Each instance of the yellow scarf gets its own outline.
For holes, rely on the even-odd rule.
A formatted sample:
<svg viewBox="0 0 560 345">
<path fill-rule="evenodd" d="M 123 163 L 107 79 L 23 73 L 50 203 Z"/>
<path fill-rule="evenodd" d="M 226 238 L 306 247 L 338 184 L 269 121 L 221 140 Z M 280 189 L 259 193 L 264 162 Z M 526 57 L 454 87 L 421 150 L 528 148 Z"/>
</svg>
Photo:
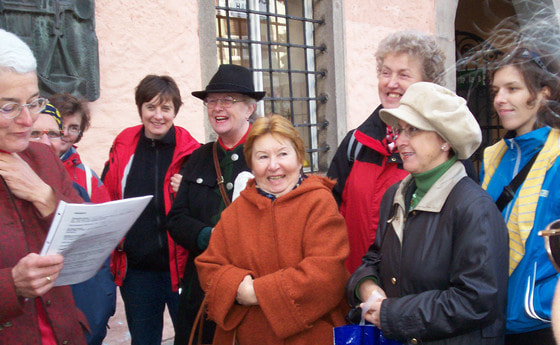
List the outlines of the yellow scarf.
<svg viewBox="0 0 560 345">
<path fill-rule="evenodd" d="M 560 154 L 560 130 L 552 129 L 544 145 L 526 178 L 519 190 L 518 196 L 514 203 L 510 216 L 507 222 L 507 227 L 509 231 L 509 243 L 510 249 L 509 272 L 510 276 L 523 257 L 524 251 L 525 243 L 533 227 L 535 214 L 543 182 L 547 172 L 553 165 L 556 159 Z M 485 172 L 482 188 L 486 190 L 491 179 L 507 149 L 506 142 L 502 140 L 495 144 L 495 145 L 485 148 L 483 161 Z"/>
</svg>

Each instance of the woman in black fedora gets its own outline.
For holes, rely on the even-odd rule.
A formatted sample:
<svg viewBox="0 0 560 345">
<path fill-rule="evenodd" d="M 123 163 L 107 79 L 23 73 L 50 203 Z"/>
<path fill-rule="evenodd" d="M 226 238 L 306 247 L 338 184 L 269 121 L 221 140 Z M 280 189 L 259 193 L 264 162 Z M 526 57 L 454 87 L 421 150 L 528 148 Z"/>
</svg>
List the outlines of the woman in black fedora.
<svg viewBox="0 0 560 345">
<path fill-rule="evenodd" d="M 178 190 L 177 195 L 167 219 L 169 232 L 175 241 L 189 251 L 179 302 L 179 313 L 175 339 L 175 345 L 187 344 L 194 320 L 204 296 L 200 286 L 194 262 L 194 258 L 203 252 L 208 245 L 212 230 L 220 218 L 221 213 L 229 203 L 245 186 L 248 179 L 252 176 L 245 160 L 243 148 L 250 125 L 250 119 L 256 108 L 256 102 L 262 99 L 266 92 L 255 92 L 251 71 L 241 66 L 235 65 L 221 65 L 204 90 L 192 92 L 192 95 L 202 100 L 207 108 L 208 120 L 212 128 L 218 136 L 218 140 L 204 145 L 193 153 L 182 169 L 182 179 L 175 177 L 174 184 Z M 212 342 L 215 325 L 207 320 L 203 334 L 204 343 Z M 223 181 L 220 187 L 218 180 Z M 219 174 L 224 178 L 218 179 Z"/>
</svg>

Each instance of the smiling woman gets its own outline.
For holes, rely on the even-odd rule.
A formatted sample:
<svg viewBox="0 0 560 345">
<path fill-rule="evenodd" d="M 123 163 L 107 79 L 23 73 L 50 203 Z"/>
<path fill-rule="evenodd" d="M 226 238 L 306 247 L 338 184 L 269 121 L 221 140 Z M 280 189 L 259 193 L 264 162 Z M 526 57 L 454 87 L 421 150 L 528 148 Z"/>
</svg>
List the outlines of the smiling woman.
<svg viewBox="0 0 560 345">
<path fill-rule="evenodd" d="M 548 259 L 542 240 L 538 236 L 538 232 L 560 217 L 560 195 L 557 182 L 560 178 L 560 136 L 557 106 L 560 99 L 559 62 L 557 56 L 548 53 L 539 46 L 518 45 L 491 66 L 491 81 L 494 98 L 493 105 L 502 125 L 508 131 L 503 139 L 485 149 L 481 171 L 482 186 L 499 206 L 509 231 L 509 269 L 508 308 L 506 345 L 533 344 L 555 344 L 550 327 L 551 306 L 558 275 Z"/>
<path fill-rule="evenodd" d="M 204 296 L 203 292 L 199 284 L 194 262 L 194 258 L 207 248 L 214 227 L 220 218 L 222 212 L 233 198 L 244 188 L 250 175 L 243 152 L 245 141 L 251 125 L 251 118 L 256 108 L 256 102 L 264 98 L 265 92 L 255 90 L 251 71 L 241 65 L 221 65 L 204 90 L 191 92 L 193 96 L 201 100 L 207 109 L 208 122 L 218 137 L 216 141 L 205 144 L 189 158 L 182 169 L 182 179 L 176 179 L 181 184 L 167 220 L 170 234 L 180 245 L 189 250 L 189 255 L 183 279 L 183 290 L 191 292 L 181 294 L 179 304 L 179 314 L 175 339 L 175 345 L 187 344 L 194 321 Z M 212 322 L 206 322 L 203 335 L 205 343 L 211 343 L 214 326 Z"/>
<path fill-rule="evenodd" d="M 343 263 L 349 252 L 344 221 L 330 192 L 334 182 L 322 176 L 304 176 L 301 171 L 305 152 L 302 139 L 289 120 L 278 114 L 256 119 L 247 137 L 244 153 L 256 179 L 249 182 L 239 198 L 227 208 L 216 226 L 207 250 L 195 259 L 202 285 L 207 295 L 208 317 L 218 324 L 213 344 L 231 344 L 234 339 L 241 344 L 332 344 L 332 328 L 345 323 L 344 316 L 343 285 L 348 274 Z"/>
<path fill-rule="evenodd" d="M 387 190 L 380 205 L 378 235 L 374 243 L 363 258 L 363 263 L 353 274 L 345 288 L 349 305 L 365 307 L 363 303 L 376 291 L 380 296 L 366 312 L 365 319 L 379 327 L 387 338 L 415 344 L 449 345 L 472 344 L 503 345 L 507 287 L 507 231 L 499 212 L 487 194 L 467 175 L 464 166 L 456 159 L 465 159 L 474 152 L 481 142 L 481 131 L 465 100 L 444 87 L 429 82 L 421 82 L 410 85 L 397 108 L 380 110 L 380 118 L 389 126 L 393 127 L 399 135 L 396 141 L 405 169 L 411 174 Z"/>
<path fill-rule="evenodd" d="M 176 193 L 171 186 L 172 177 L 178 173 L 182 164 L 191 153 L 200 146 L 185 129 L 173 125 L 173 121 L 182 103 L 179 90 L 174 80 L 168 76 L 147 75 L 136 88 L 135 98 L 142 125 L 128 128 L 121 132 L 114 141 L 102 178 L 113 200 L 146 195 L 154 195 L 153 199 L 127 234 L 112 257 L 111 267 L 114 268 L 115 282 L 119 286 L 125 306 L 127 320 L 133 344 L 152 344 L 161 342 L 162 330 L 161 321 L 166 304 L 172 319 L 176 321 L 179 283 L 186 260 L 186 251 L 168 237 L 165 219 Z"/>
</svg>

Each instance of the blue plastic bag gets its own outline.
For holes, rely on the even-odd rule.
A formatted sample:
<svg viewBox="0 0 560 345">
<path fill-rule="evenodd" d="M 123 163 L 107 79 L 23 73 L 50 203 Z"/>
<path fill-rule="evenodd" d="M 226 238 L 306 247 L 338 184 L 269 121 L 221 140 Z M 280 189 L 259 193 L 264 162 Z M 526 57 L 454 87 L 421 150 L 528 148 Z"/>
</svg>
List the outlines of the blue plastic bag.
<svg viewBox="0 0 560 345">
<path fill-rule="evenodd" d="M 337 327 L 333 330 L 334 345 L 402 345 L 402 343 L 397 341 L 388 339 L 383 336 L 382 331 L 378 329 L 375 325 L 347 325 L 343 326 Z"/>
</svg>

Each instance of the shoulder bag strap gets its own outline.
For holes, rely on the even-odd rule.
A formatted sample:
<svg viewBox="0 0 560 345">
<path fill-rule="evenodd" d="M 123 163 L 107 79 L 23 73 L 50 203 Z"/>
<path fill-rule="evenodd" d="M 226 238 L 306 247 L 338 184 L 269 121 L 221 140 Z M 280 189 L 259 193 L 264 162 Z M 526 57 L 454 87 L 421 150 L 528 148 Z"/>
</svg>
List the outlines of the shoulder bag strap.
<svg viewBox="0 0 560 345">
<path fill-rule="evenodd" d="M 213 160 L 216 173 L 217 177 L 217 182 L 218 186 L 226 207 L 231 203 L 231 202 L 226 192 L 224 185 L 224 180 L 220 167 L 217 155 L 217 147 L 218 143 L 219 142 L 215 141 L 212 148 L 213 152 Z"/>
<path fill-rule="evenodd" d="M 514 178 L 503 190 L 501 194 L 496 201 L 496 205 L 501 212 L 506 206 L 514 197 L 516 192 L 527 176 L 536 159 L 540 152 L 539 150 L 524 167 Z"/>
</svg>

